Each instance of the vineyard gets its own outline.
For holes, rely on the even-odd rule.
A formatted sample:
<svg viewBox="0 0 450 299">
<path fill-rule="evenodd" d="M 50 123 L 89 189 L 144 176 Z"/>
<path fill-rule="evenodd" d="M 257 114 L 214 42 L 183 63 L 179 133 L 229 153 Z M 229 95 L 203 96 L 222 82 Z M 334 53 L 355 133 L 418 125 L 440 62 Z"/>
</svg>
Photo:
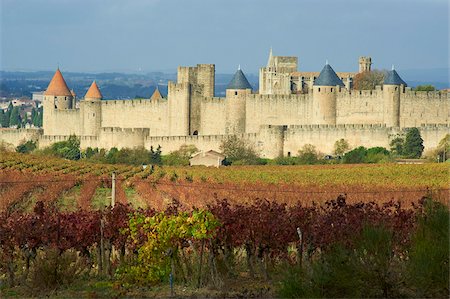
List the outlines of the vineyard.
<svg viewBox="0 0 450 299">
<path fill-rule="evenodd" d="M 266 199 L 290 205 L 294 205 L 300 202 L 304 205 L 320 204 L 344 194 L 349 203 L 376 201 L 380 203 L 396 200 L 407 205 L 430 193 L 436 201 L 446 202 L 449 195 L 449 184 L 448 167 L 444 164 L 403 165 L 389 164 L 365 165 L 280 166 L 249 166 L 216 168 L 196 167 L 161 167 L 157 166 L 141 167 L 119 165 L 99 164 L 12 153 L 2 153 L 0 160 L 0 210 L 10 209 L 29 210 L 36 201 L 59 201 L 62 207 L 74 210 L 78 208 L 95 209 L 108 204 L 111 196 L 111 175 L 114 171 L 117 175 L 115 196 L 118 202 L 129 203 L 135 207 L 150 207 L 162 210 L 175 199 L 187 208 L 194 207 L 204 207 L 218 199 L 226 199 L 232 203 L 250 203 L 256 199 Z"/>
<path fill-rule="evenodd" d="M 0 288 L 17 291 L 23 296 L 45 295 L 79 281 L 99 281 L 108 284 L 106 297 L 137 296 L 189 296 L 185 289 L 206 290 L 206 293 L 192 293 L 202 297 L 272 297 L 278 295 L 285 297 L 399 297 L 448 296 L 448 206 L 442 205 L 448 198 L 448 167 L 442 164 L 406 165 L 296 166 L 228 167 L 219 169 L 179 167 L 137 167 L 88 163 L 3 152 L 0 158 Z M 98 296 L 95 293 L 63 293 L 62 297 Z M 113 185 L 115 189 L 115 207 L 110 207 Z M 160 294 L 154 286 L 167 286 Z M 287 270 L 299 274 L 284 276 Z M 150 293 L 134 293 L 139 289 Z M 302 286 L 293 292 L 293 285 Z M 334 268 L 335 264 L 349 266 Z M 427 259 L 423 267 L 424 253 Z M 112 180 L 113 171 L 117 179 Z"/>
</svg>

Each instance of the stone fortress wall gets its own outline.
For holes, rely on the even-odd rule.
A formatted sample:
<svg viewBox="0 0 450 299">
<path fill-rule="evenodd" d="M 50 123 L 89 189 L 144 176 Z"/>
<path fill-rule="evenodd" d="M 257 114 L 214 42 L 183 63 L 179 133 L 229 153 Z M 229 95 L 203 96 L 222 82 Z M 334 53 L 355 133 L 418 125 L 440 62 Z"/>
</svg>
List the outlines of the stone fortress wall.
<svg viewBox="0 0 450 299">
<path fill-rule="evenodd" d="M 161 144 L 163 154 L 176 150 L 183 144 L 192 144 L 201 150 L 218 150 L 221 143 L 232 133 L 252 142 L 263 157 L 273 158 L 282 155 L 295 155 L 304 144 L 314 144 L 320 152 L 328 154 L 332 152 L 335 141 L 344 138 L 353 146 L 378 146 L 389 147 L 389 141 L 410 127 L 419 127 L 427 149 L 435 147 L 450 130 L 450 100 L 448 92 L 416 92 L 402 84 L 387 83 L 372 90 L 360 91 L 352 89 L 350 84 L 354 73 L 335 73 L 327 64 L 321 74 L 297 72 L 298 61 L 296 57 L 274 56 L 270 53 L 268 65 L 260 70 L 260 92 L 253 92 L 241 70 L 237 72 L 223 98 L 214 97 L 215 65 L 203 63 L 193 67 L 178 67 L 177 82 L 168 83 L 168 94 L 165 99 L 157 92 L 149 99 L 121 100 L 101 100 L 101 94 L 95 84 L 94 93 L 88 92 L 80 104 L 80 108 L 75 108 L 74 97 L 60 91 L 55 85 L 66 90 L 65 82 L 58 69 L 44 97 L 44 130 L 0 129 L 0 139 L 15 146 L 27 139 L 37 140 L 41 148 L 66 139 L 72 134 L 79 136 L 82 148 L 92 147 L 109 148 L 156 147 Z M 337 85 L 324 85 L 321 76 L 327 71 L 333 73 L 339 81 Z M 371 57 L 361 57 L 360 62 L 360 71 L 371 70 Z M 296 86 L 298 78 L 309 78 L 315 85 Z M 342 80 L 343 76 L 348 79 L 345 84 Z"/>
</svg>

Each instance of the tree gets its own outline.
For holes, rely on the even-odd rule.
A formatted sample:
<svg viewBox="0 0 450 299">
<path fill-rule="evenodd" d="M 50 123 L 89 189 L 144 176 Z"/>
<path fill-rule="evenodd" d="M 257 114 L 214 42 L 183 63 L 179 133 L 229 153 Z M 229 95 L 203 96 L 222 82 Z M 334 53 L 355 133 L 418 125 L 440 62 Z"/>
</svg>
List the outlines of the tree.
<svg viewBox="0 0 450 299">
<path fill-rule="evenodd" d="M 409 129 L 406 135 L 404 146 L 404 150 L 403 151 L 405 156 L 409 158 L 420 158 L 424 149 L 423 142 L 423 140 L 418 129 L 419 128 L 413 128 Z"/>
<path fill-rule="evenodd" d="M 161 165 L 162 165 L 161 151 L 161 147 L 159 144 L 155 152 L 153 146 L 151 146 L 150 153 L 150 164 Z"/>
<path fill-rule="evenodd" d="M 400 137 L 395 137 L 390 143 L 390 148 L 393 153 L 398 156 L 402 156 L 404 151 L 404 145 L 405 141 L 404 138 Z"/>
<path fill-rule="evenodd" d="M 12 102 L 11 101 L 4 115 L 2 123 L 2 127 L 6 128 L 10 126 L 10 118 L 13 108 Z"/>
<path fill-rule="evenodd" d="M 20 127 L 22 121 L 20 115 L 19 110 L 19 106 L 18 108 L 17 106 L 13 108 L 10 117 L 10 121 L 9 125 L 11 126 L 15 126 Z"/>
<path fill-rule="evenodd" d="M 361 146 L 357 148 L 356 148 L 351 151 L 347 152 L 344 156 L 343 162 L 347 164 L 352 164 L 363 163 L 365 158 L 367 154 L 367 150 L 365 147 Z"/>
<path fill-rule="evenodd" d="M 308 144 L 306 144 L 299 150 L 298 155 L 298 160 L 300 164 L 315 164 L 318 162 L 319 158 L 318 159 L 319 154 L 314 145 Z"/>
<path fill-rule="evenodd" d="M 448 161 L 446 160 L 450 158 L 450 134 L 446 134 L 446 135 L 439 143 L 437 148 L 436 149 L 435 154 L 439 156 L 439 161 Z"/>
<path fill-rule="evenodd" d="M 68 140 L 55 143 L 51 145 L 50 150 L 51 148 L 51 153 L 57 156 L 67 159 L 72 160 L 76 160 L 80 159 L 81 155 L 80 148 L 80 141 L 75 135 L 71 135 Z"/>
<path fill-rule="evenodd" d="M 417 86 L 414 90 L 417 91 L 434 91 L 437 89 L 432 85 L 421 85 Z"/>
<path fill-rule="evenodd" d="M 5 115 L 5 113 L 3 109 L 0 109 L 0 127 L 4 127 L 3 126 Z"/>
<path fill-rule="evenodd" d="M 163 157 L 163 164 L 166 165 L 181 165 L 185 166 L 189 165 L 189 160 L 194 153 L 198 152 L 198 149 L 193 145 L 183 145 L 177 150 L 172 152 L 168 155 Z"/>
<path fill-rule="evenodd" d="M 380 85 L 382 85 L 384 81 L 385 73 L 384 71 L 376 70 L 372 70 L 374 71 L 369 71 L 356 74 L 353 78 L 353 88 L 357 90 L 371 90 L 375 89 L 375 86 Z"/>
<path fill-rule="evenodd" d="M 29 153 L 33 151 L 37 148 L 36 142 L 31 140 L 24 142 L 20 144 L 20 145 L 16 147 L 16 151 L 20 153 Z"/>
<path fill-rule="evenodd" d="M 337 156 L 343 156 L 350 148 L 350 146 L 347 140 L 343 139 L 339 139 L 341 140 L 337 140 L 334 145 L 334 154 Z"/>
<path fill-rule="evenodd" d="M 220 149 L 226 157 L 227 162 L 234 164 L 258 164 L 258 157 L 256 151 L 251 143 L 243 139 L 238 138 L 236 135 L 231 135 L 226 138 L 220 145 Z"/>
</svg>

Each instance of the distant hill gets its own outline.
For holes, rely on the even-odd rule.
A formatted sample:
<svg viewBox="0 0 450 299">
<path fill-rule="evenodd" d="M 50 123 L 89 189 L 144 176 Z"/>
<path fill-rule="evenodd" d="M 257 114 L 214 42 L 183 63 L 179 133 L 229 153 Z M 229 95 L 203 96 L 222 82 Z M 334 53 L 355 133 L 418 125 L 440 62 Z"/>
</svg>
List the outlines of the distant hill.
<svg viewBox="0 0 450 299">
<path fill-rule="evenodd" d="M 167 89 L 168 81 L 176 81 L 176 73 L 169 73 L 155 72 L 143 74 L 107 73 L 80 73 L 64 72 L 63 75 L 69 87 L 74 90 L 78 97 L 83 97 L 93 80 L 96 80 L 105 99 L 130 99 L 138 97 L 149 98 L 153 93 L 157 85 L 163 95 L 167 95 Z M 46 89 L 54 73 L 50 71 L 28 72 L 14 72 L 0 71 L 0 97 L 20 97 L 24 96 L 31 97 L 31 93 L 37 91 L 42 91 Z M 216 96 L 224 96 L 226 87 L 232 78 L 233 74 L 216 74 Z M 258 89 L 258 77 L 252 74 L 248 74 L 247 77 L 254 89 Z"/>
<path fill-rule="evenodd" d="M 157 85 L 163 95 L 167 95 L 167 89 L 168 81 L 176 81 L 176 73 L 151 72 L 143 74 L 113 73 L 89 73 L 63 72 L 65 78 L 69 87 L 74 90 L 78 97 L 83 97 L 93 80 L 96 80 L 105 99 L 130 99 L 138 97 L 148 98 L 152 95 Z M 37 91 L 42 91 L 46 89 L 54 73 L 53 71 L 19 72 L 0 71 L 0 97 L 12 98 L 15 97 L 31 97 L 31 93 Z M 430 84 L 439 89 L 450 88 L 449 79 L 449 68 L 437 68 L 435 69 L 421 69 L 399 70 L 402 77 L 410 86 L 414 87 L 418 85 Z M 226 88 L 234 74 L 216 74 L 215 96 L 224 96 Z M 258 90 L 259 85 L 258 75 L 247 73 L 246 76 L 254 90 Z"/>
</svg>

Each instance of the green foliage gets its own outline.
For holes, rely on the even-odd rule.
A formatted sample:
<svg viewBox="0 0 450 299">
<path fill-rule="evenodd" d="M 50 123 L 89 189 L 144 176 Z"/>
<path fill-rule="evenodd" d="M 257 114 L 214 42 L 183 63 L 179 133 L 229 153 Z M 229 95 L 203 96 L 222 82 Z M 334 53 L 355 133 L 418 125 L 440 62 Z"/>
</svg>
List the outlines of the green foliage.
<svg viewBox="0 0 450 299">
<path fill-rule="evenodd" d="M 6 111 L 3 116 L 1 126 L 4 128 L 6 128 L 10 126 L 10 119 L 13 108 L 12 102 L 11 101 Z"/>
<path fill-rule="evenodd" d="M 254 147 L 254 146 L 247 141 L 239 138 L 235 135 L 231 135 L 225 140 L 224 140 L 220 146 L 220 149 L 226 157 L 226 162 L 236 165 L 257 165 L 259 162 L 258 156 Z"/>
<path fill-rule="evenodd" d="M 154 150 L 153 146 L 151 146 L 150 151 L 150 164 L 161 165 L 162 165 L 161 148 L 161 147 L 159 144 L 156 150 Z"/>
<path fill-rule="evenodd" d="M 71 135 L 68 140 L 55 143 L 51 145 L 50 150 L 50 154 L 59 157 L 71 160 L 79 160 L 81 155 L 80 148 L 80 141 L 75 135 Z"/>
<path fill-rule="evenodd" d="M 432 85 L 420 85 L 413 89 L 416 91 L 434 91 L 437 89 Z"/>
<path fill-rule="evenodd" d="M 343 159 L 343 163 L 349 164 L 366 163 L 373 163 L 388 162 L 390 159 L 390 154 L 388 150 L 382 147 L 375 147 L 367 149 L 362 146 L 354 149 L 350 151 L 345 154 Z"/>
<path fill-rule="evenodd" d="M 390 148 L 393 154 L 397 155 L 398 156 L 402 156 L 404 151 L 404 138 L 400 137 L 395 137 L 390 143 Z"/>
<path fill-rule="evenodd" d="M 438 202 L 428 200 L 425 204 L 425 213 L 419 219 L 415 235 L 413 236 L 408 265 L 409 283 L 416 293 L 418 297 L 425 297 L 448 298 L 449 293 L 449 215 L 448 207 Z"/>
<path fill-rule="evenodd" d="M 377 227 L 366 225 L 355 239 L 353 249 L 341 244 L 335 244 L 321 253 L 319 257 L 304 264 L 302 268 L 295 266 L 288 267 L 284 278 L 281 282 L 278 292 L 281 297 L 286 298 L 356 298 L 367 297 L 371 298 L 390 297 L 400 297 L 399 288 L 401 280 L 396 270 L 397 263 L 392 254 L 393 248 L 392 238 L 393 232 L 383 227 Z"/>
<path fill-rule="evenodd" d="M 374 147 L 368 149 L 364 158 L 363 162 L 366 163 L 373 163 L 388 162 L 390 159 L 390 153 L 386 148 L 382 147 Z"/>
<path fill-rule="evenodd" d="M 143 284 L 156 283 L 168 278 L 171 271 L 171 259 L 178 259 L 178 252 L 182 243 L 184 243 L 188 240 L 202 240 L 209 239 L 213 237 L 217 228 L 219 227 L 219 223 L 211 212 L 202 210 L 196 210 L 191 213 L 183 212 L 173 215 L 168 215 L 163 212 L 154 214 L 156 215 L 149 217 L 142 214 L 136 213 L 130 218 L 128 232 L 132 241 L 136 244 L 140 245 L 137 258 L 134 262 L 126 266 L 119 271 L 119 276 L 126 281 L 130 281 Z"/>
<path fill-rule="evenodd" d="M 16 147 L 16 151 L 20 153 L 30 153 L 36 149 L 37 147 L 36 142 L 31 140 L 24 142 L 19 145 Z"/>
<path fill-rule="evenodd" d="M 365 147 L 361 146 L 360 146 L 348 152 L 344 155 L 343 162 L 347 164 L 352 164 L 363 163 L 367 153 L 367 149 Z"/>
<path fill-rule="evenodd" d="M 9 126 L 15 126 L 20 127 L 22 120 L 19 111 L 19 107 L 14 107 L 11 112 L 9 124 Z"/>
<path fill-rule="evenodd" d="M 310 144 L 306 144 L 299 150 L 297 159 L 298 159 L 299 164 L 317 164 L 319 160 L 319 154 L 315 147 L 316 146 L 314 146 Z"/>
<path fill-rule="evenodd" d="M 164 165 L 177 166 L 188 166 L 189 164 L 189 159 L 193 156 L 191 155 L 199 151 L 198 150 L 194 145 L 183 145 L 177 150 L 172 152 L 168 155 L 162 157 L 162 164 Z"/>
<path fill-rule="evenodd" d="M 423 140 L 418 129 L 419 128 L 413 128 L 409 129 L 406 135 L 403 151 L 403 154 L 408 158 L 420 158 L 424 149 L 423 142 Z"/>
<path fill-rule="evenodd" d="M 343 139 L 339 139 L 341 140 L 337 140 L 334 145 L 334 151 L 333 153 L 337 156 L 338 156 L 342 157 L 350 148 L 350 146 L 347 140 Z"/>
<path fill-rule="evenodd" d="M 446 134 L 446 135 L 439 143 L 437 148 L 436 149 L 434 154 L 438 156 L 440 162 L 447 161 L 450 157 L 450 134 Z"/>
</svg>

